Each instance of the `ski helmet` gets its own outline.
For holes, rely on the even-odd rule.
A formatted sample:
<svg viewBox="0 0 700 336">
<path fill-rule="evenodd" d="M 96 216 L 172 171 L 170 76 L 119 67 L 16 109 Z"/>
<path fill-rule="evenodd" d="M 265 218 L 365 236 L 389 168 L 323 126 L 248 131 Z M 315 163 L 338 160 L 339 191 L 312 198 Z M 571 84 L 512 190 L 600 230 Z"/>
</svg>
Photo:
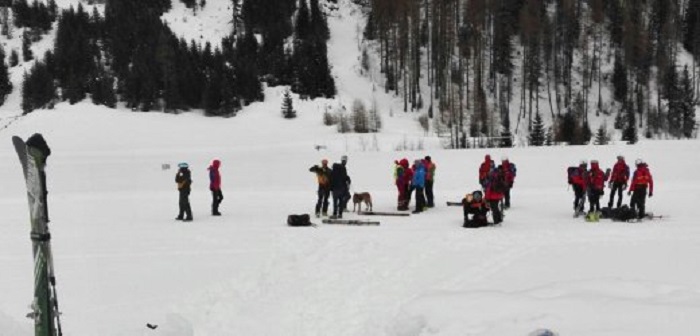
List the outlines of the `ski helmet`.
<svg viewBox="0 0 700 336">
<path fill-rule="evenodd" d="M 473 199 L 477 201 L 481 201 L 483 199 L 483 195 L 481 191 L 479 190 L 477 190 L 472 193 L 472 195 Z"/>
<path fill-rule="evenodd" d="M 587 165 L 587 161 L 585 160 L 581 160 L 579 165 L 581 166 L 585 166 Z"/>
<path fill-rule="evenodd" d="M 635 163 L 637 166 L 641 165 L 645 163 L 641 158 L 637 158 L 639 159 L 636 159 Z"/>
<path fill-rule="evenodd" d="M 178 167 L 181 168 L 187 168 L 189 167 L 188 163 L 184 162 L 182 162 L 178 164 Z"/>
</svg>

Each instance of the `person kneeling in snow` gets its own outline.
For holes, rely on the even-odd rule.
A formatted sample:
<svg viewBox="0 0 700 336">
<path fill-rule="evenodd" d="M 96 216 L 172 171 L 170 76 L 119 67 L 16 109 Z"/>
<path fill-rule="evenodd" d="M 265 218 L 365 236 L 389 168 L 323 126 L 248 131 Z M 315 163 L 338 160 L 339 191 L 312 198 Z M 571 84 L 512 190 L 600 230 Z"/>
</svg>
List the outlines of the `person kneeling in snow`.
<svg viewBox="0 0 700 336">
<path fill-rule="evenodd" d="M 464 214 L 464 223 L 463 227 L 468 228 L 476 228 L 488 226 L 487 215 L 490 210 L 486 202 L 484 201 L 482 192 L 478 190 L 470 194 L 468 194 L 463 198 L 462 203 Z M 470 219 L 468 216 L 472 215 Z"/>
</svg>

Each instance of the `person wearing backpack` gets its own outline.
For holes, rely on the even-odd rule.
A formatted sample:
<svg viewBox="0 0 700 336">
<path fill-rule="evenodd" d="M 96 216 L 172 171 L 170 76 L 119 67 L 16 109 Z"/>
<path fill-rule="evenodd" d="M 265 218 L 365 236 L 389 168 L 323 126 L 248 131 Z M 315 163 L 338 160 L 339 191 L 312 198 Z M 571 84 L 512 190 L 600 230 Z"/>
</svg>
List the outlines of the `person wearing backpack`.
<svg viewBox="0 0 700 336">
<path fill-rule="evenodd" d="M 409 210 L 408 203 L 408 194 L 410 186 L 410 179 L 412 179 L 411 173 L 409 171 L 409 164 L 407 159 L 404 158 L 399 161 L 395 161 L 395 182 L 398 192 L 398 201 L 397 210 L 402 211 Z"/>
<path fill-rule="evenodd" d="M 331 191 L 331 170 L 328 166 L 328 160 L 324 158 L 321 162 L 321 166 L 315 165 L 308 170 L 316 174 L 318 186 L 317 193 L 317 202 L 315 208 L 315 214 L 317 218 L 322 215 L 327 217 L 328 213 L 329 199 Z"/>
<path fill-rule="evenodd" d="M 434 207 L 434 198 L 433 189 L 436 167 L 435 163 L 432 160 L 430 156 L 425 156 L 423 162 L 426 172 L 425 190 L 426 200 L 426 205 L 429 209 Z"/>
<path fill-rule="evenodd" d="M 588 214 L 592 216 L 594 221 L 597 221 L 598 215 L 600 212 L 600 198 L 604 193 L 605 183 L 609 176 L 610 172 L 609 168 L 605 173 L 600 169 L 598 160 L 591 160 L 591 168 L 588 172 L 587 179 L 587 190 L 589 202 L 589 210 Z"/>
<path fill-rule="evenodd" d="M 627 189 L 627 184 L 629 179 L 630 173 L 629 167 L 626 163 L 624 157 L 621 155 L 617 155 L 617 161 L 612 170 L 612 174 L 610 177 L 609 187 L 611 190 L 610 198 L 608 203 L 608 207 L 612 208 L 616 192 L 618 199 L 616 208 L 618 208 L 622 205 L 623 197 L 624 190 Z"/>
<path fill-rule="evenodd" d="M 221 187 L 221 175 L 219 169 L 221 165 L 221 161 L 218 159 L 213 159 L 211 164 L 208 168 L 209 172 L 210 184 L 209 188 L 212 193 L 212 216 L 221 216 L 221 213 L 219 211 L 219 207 L 221 203 L 224 198 Z"/>
<path fill-rule="evenodd" d="M 503 215 L 500 204 L 504 197 L 504 194 L 507 188 L 504 171 L 501 165 L 492 170 L 488 175 L 486 185 L 485 198 L 491 210 L 494 224 L 500 224 L 503 220 Z"/>
<path fill-rule="evenodd" d="M 483 193 L 479 189 L 469 194 L 468 194 L 462 199 L 462 203 L 464 216 L 464 222 L 463 227 L 468 228 L 476 228 L 488 226 L 487 215 L 490 210 L 488 205 L 483 198 Z M 472 215 L 470 219 L 469 215 Z"/>
<path fill-rule="evenodd" d="M 575 213 L 575 218 L 582 214 L 585 206 L 585 197 L 587 184 L 586 184 L 588 172 L 587 171 L 587 162 L 584 160 L 582 160 L 578 167 L 568 167 L 568 182 L 572 187 L 574 191 L 575 195 L 573 206 Z"/>
<path fill-rule="evenodd" d="M 348 176 L 346 167 L 347 161 L 347 156 L 343 155 L 340 163 L 334 163 L 332 168 L 330 181 L 333 204 L 333 214 L 332 218 L 341 218 L 346 206 L 346 203 L 349 198 L 349 186 L 351 182 L 350 177 Z"/>
<path fill-rule="evenodd" d="M 191 191 L 191 187 L 192 181 L 191 176 L 191 172 L 187 163 L 183 162 L 178 164 L 179 169 L 176 175 L 175 180 L 178 189 L 179 195 L 179 213 L 175 220 L 189 221 L 193 220 L 192 212 L 189 200 L 189 196 Z"/>
<path fill-rule="evenodd" d="M 426 172 L 421 160 L 415 160 L 414 166 L 415 166 L 414 170 L 412 183 L 412 187 L 415 191 L 415 196 L 416 200 L 415 209 L 412 213 L 416 214 L 421 212 L 425 210 L 425 200 L 424 191 L 426 175 Z"/>
<path fill-rule="evenodd" d="M 491 156 L 487 154 L 484 159 L 484 160 L 481 164 L 479 170 L 479 182 L 483 189 L 485 190 L 488 178 L 489 173 L 495 168 L 495 164 L 493 160 L 491 160 Z"/>
<path fill-rule="evenodd" d="M 504 157 L 502 160 L 501 168 L 502 166 L 504 171 L 505 176 L 506 188 L 504 195 L 504 209 L 509 209 L 511 205 L 511 190 L 513 187 L 515 177 L 517 172 L 515 164 L 510 162 L 508 158 Z"/>
<path fill-rule="evenodd" d="M 631 195 L 630 208 L 633 210 L 637 211 L 637 218 L 640 219 L 644 218 L 645 214 L 645 205 L 648 189 L 648 196 L 653 198 L 653 179 L 647 164 L 641 159 L 637 159 L 635 163 L 636 165 L 636 169 L 633 175 L 629 188 L 628 195 Z"/>
</svg>

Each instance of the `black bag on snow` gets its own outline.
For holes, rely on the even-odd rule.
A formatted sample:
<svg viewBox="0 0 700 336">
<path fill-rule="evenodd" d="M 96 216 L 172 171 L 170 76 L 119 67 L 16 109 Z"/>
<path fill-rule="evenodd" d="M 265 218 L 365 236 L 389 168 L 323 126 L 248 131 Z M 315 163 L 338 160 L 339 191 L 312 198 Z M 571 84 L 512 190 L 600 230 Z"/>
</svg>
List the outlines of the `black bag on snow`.
<svg viewBox="0 0 700 336">
<path fill-rule="evenodd" d="M 287 221 L 287 225 L 297 227 L 302 226 L 312 226 L 312 224 L 310 221 L 310 216 L 307 214 L 303 214 L 299 215 L 289 215 Z"/>
<path fill-rule="evenodd" d="M 615 210 L 608 207 L 602 207 L 600 211 L 601 213 L 600 218 L 607 219 L 613 218 L 612 217 L 612 212 Z"/>
<path fill-rule="evenodd" d="M 612 210 L 611 213 L 611 218 L 615 221 L 628 221 L 636 218 L 637 214 L 635 210 L 631 209 L 628 205 L 624 205 L 620 207 Z"/>
</svg>

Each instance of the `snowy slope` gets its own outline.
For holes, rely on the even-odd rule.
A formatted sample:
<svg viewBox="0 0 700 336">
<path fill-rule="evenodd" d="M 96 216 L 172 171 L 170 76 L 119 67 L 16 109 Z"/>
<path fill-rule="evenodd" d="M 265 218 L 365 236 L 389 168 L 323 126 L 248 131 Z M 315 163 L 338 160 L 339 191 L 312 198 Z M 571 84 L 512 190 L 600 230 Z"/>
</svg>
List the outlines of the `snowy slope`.
<svg viewBox="0 0 700 336">
<path fill-rule="evenodd" d="M 434 335 L 526 335 L 540 328 L 549 328 L 563 335 L 608 336 L 695 335 L 700 328 L 700 265 L 696 260 L 700 250 L 700 230 L 693 215 L 700 186 L 698 141 L 659 141 L 630 146 L 595 146 L 446 151 L 430 138 L 424 139 L 426 151 L 398 152 L 393 149 L 407 137 L 411 142 L 424 137 L 410 114 L 398 113 L 400 103 L 373 90 L 370 81 L 358 73 L 357 18 L 346 5 L 331 17 L 332 38 L 328 49 L 341 98 L 294 103 L 300 117 L 292 121 L 280 118 L 282 88 L 267 88 L 267 102 L 252 104 L 232 119 L 207 118 L 199 114 L 130 113 L 82 103 L 57 105 L 56 110 L 36 111 L 0 130 L 0 290 L 0 336 L 30 336 L 33 324 L 25 318 L 32 295 L 32 265 L 25 187 L 10 137 L 43 133 L 54 153 L 48 160 L 49 207 L 64 333 L 72 336 L 193 335 L 374 335 L 401 336 Z M 322 225 L 317 228 L 286 228 L 287 214 L 312 212 L 315 201 L 315 178 L 307 169 L 324 157 L 334 162 L 347 153 L 354 191 L 371 191 L 376 210 L 393 210 L 397 199 L 391 170 L 393 159 L 432 156 L 437 164 L 436 209 L 406 218 L 382 218 L 380 227 L 347 227 Z M 671 216 L 663 221 L 636 223 L 587 223 L 571 217 L 572 192 L 565 183 L 565 168 L 583 159 L 598 159 L 608 168 L 620 152 L 631 162 L 639 156 L 649 161 L 656 183 L 654 197 L 647 202 L 650 211 Z M 477 187 L 477 167 L 487 152 L 496 158 L 507 156 L 519 166 L 512 207 L 501 227 L 468 230 L 461 228 L 461 209 L 443 206 Z M 342 135 L 321 123 L 324 108 L 350 107 L 355 97 L 370 101 L 375 94 L 387 128 L 379 135 Z M 189 161 L 194 179 L 192 198 L 195 222 L 176 222 L 177 201 L 173 169 L 163 170 L 161 165 Z M 222 217 L 209 217 L 208 162 L 215 157 L 222 159 L 223 191 Z M 5 104 L 0 110 L 0 117 L 12 111 Z M 151 331 L 145 323 L 160 325 Z M 378 150 L 368 149 L 376 141 Z"/>
</svg>

